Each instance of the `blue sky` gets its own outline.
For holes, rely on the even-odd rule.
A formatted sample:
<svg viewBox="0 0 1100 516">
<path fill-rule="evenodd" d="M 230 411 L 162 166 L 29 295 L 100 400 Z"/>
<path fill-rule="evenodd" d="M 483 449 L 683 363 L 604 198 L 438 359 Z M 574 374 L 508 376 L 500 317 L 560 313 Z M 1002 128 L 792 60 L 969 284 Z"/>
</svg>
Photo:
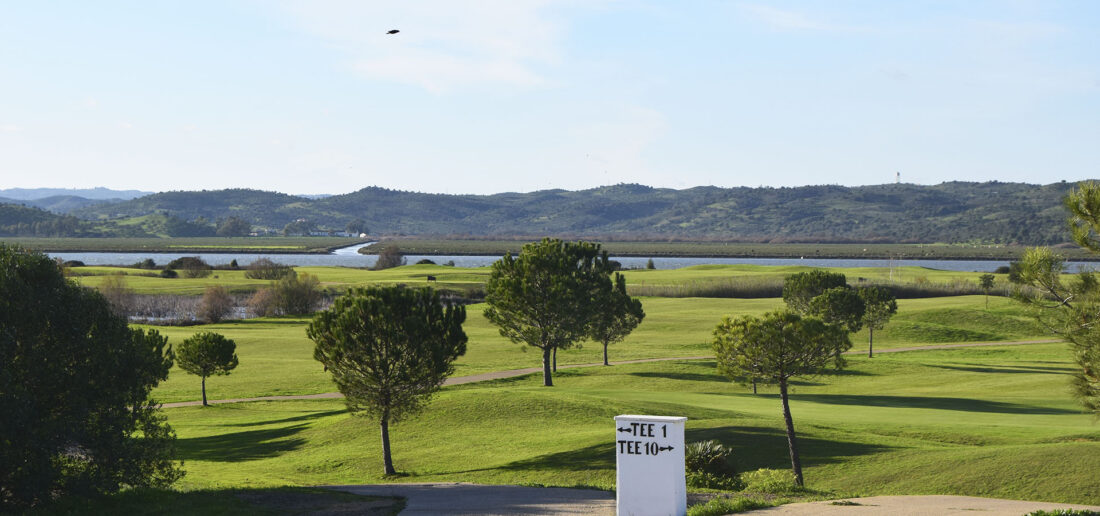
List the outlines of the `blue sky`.
<svg viewBox="0 0 1100 516">
<path fill-rule="evenodd" d="M 471 1 L 185 1 L 169 2 L 0 2 L 0 187 L 102 187 L 162 190 L 246 187 L 297 193 L 343 193 L 372 185 L 425 192 L 468 193 L 588 188 L 624 182 L 664 187 L 834 184 L 859 185 L 892 182 L 897 171 L 905 182 L 932 184 L 950 180 L 1046 183 L 1100 176 L 1100 2 L 981 0 L 932 2 L 832 1 L 812 2 L 531 0 Z"/>
</svg>

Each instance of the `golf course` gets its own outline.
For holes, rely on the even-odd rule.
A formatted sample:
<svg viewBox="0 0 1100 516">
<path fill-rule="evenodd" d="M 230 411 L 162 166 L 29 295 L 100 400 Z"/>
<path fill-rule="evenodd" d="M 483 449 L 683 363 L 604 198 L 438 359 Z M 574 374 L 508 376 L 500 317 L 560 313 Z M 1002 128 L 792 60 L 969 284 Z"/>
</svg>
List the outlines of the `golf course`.
<svg viewBox="0 0 1100 516">
<path fill-rule="evenodd" d="M 175 430 L 186 476 L 169 492 L 131 492 L 115 498 L 111 504 L 152 506 L 182 497 L 197 501 L 172 508 L 183 513 L 234 493 L 326 485 L 401 482 L 461 482 L 614 489 L 613 417 L 620 414 L 687 416 L 687 442 L 715 440 L 732 449 L 739 472 L 790 467 L 777 390 L 761 383 L 757 393 L 718 374 L 712 349 L 713 329 L 724 316 L 759 315 L 784 305 L 779 297 L 641 297 L 646 319 L 623 341 L 608 348 L 612 362 L 657 359 L 661 361 L 603 366 L 601 345 L 590 342 L 557 353 L 559 367 L 554 376 L 554 387 L 543 387 L 541 375 L 531 374 L 444 387 L 421 413 L 390 426 L 397 476 L 384 476 L 377 421 L 350 415 L 341 399 L 276 400 L 164 408 L 164 415 Z M 800 443 L 807 488 L 794 499 L 900 494 L 947 494 L 1100 505 L 1100 480 L 1094 472 L 1100 456 L 1100 434 L 1095 417 L 1083 411 L 1068 391 L 1074 362 L 1066 346 L 1040 327 L 1022 305 L 1003 296 L 964 295 L 899 299 L 897 314 L 874 337 L 875 357 L 867 357 L 867 329 L 854 334 L 844 370 L 791 381 L 790 405 Z M 240 364 L 230 375 L 207 378 L 207 393 L 211 400 L 332 393 L 338 389 L 313 355 L 314 343 L 305 335 L 309 317 L 267 317 L 192 326 L 150 326 L 177 343 L 201 330 L 217 332 L 235 341 Z M 357 285 L 426 285 L 466 292 L 478 291 L 489 271 L 417 264 L 380 271 L 325 267 L 297 268 L 320 279 L 322 287 L 338 290 Z M 537 366 L 541 353 L 503 338 L 482 314 L 485 303 L 467 305 L 467 352 L 455 362 L 454 378 Z M 265 285 L 236 271 L 218 271 L 207 278 L 158 279 L 135 269 L 76 267 L 69 274 L 90 287 L 121 271 L 129 288 L 145 294 L 196 294 L 212 284 L 240 292 Z M 669 287 L 728 282 L 773 282 L 805 268 L 744 266 L 704 266 L 673 270 L 625 271 L 629 289 L 649 284 Z M 976 284 L 978 273 L 906 269 L 835 269 L 855 281 L 889 281 L 919 284 Z M 152 393 L 158 403 L 200 400 L 199 378 L 177 368 Z"/>
</svg>

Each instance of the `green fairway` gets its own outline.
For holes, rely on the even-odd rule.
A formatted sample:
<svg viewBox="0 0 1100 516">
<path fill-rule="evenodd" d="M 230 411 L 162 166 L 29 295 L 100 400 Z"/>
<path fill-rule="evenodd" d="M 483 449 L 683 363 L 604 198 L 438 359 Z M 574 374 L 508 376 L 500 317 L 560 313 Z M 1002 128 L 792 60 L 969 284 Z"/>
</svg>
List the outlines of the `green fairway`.
<svg viewBox="0 0 1100 516">
<path fill-rule="evenodd" d="M 897 353 L 871 359 L 854 357 L 849 371 L 799 382 L 793 389 L 792 406 L 809 487 L 847 494 L 955 494 L 1085 503 L 1100 503 L 1100 478 L 1093 467 L 1100 458 L 1100 434 L 1091 415 L 1082 414 L 1065 392 L 1070 359 L 1062 344 L 1037 345 Z M 614 481 L 613 416 L 625 413 L 688 416 L 688 440 L 717 439 L 734 448 L 741 470 L 789 467 L 777 395 L 765 388 L 757 395 L 716 375 L 713 360 L 591 367 L 560 372 L 556 388 L 543 388 L 537 375 L 444 389 L 423 415 L 393 426 L 394 458 L 403 482 L 440 481 L 611 487 Z M 185 489 L 384 482 L 376 423 L 347 415 L 340 400 L 264 402 L 168 409 L 169 422 L 177 429 L 188 475 L 181 484 Z"/>
<path fill-rule="evenodd" d="M 313 344 L 305 335 L 308 318 L 275 318 L 250 320 L 189 327 L 154 327 L 177 343 L 197 332 L 207 330 L 221 333 L 237 342 L 240 365 L 228 376 L 213 377 L 207 382 L 208 394 L 213 399 L 333 392 L 336 388 L 312 356 Z M 1025 315 L 1017 304 L 1002 298 L 992 298 L 987 312 L 981 296 L 900 300 L 898 314 L 885 329 L 876 333 L 875 347 L 880 350 L 918 345 L 972 342 L 1025 340 L 1048 338 Z M 644 298 L 646 319 L 624 342 L 612 345 L 608 350 L 612 361 L 652 358 L 711 356 L 711 333 L 722 317 L 729 315 L 758 314 L 780 307 L 783 303 L 778 299 Z M 467 306 L 468 314 L 464 328 L 469 337 L 468 352 L 456 362 L 455 377 L 495 371 L 540 366 L 541 355 L 532 348 L 507 341 L 481 315 L 485 304 Z M 160 402 L 199 400 L 199 379 L 174 367 L 168 380 L 153 392 Z M 602 361 L 602 347 L 587 341 L 579 348 L 560 351 L 557 358 L 560 365 L 597 363 Z M 865 352 L 867 345 L 866 330 L 852 336 L 854 352 Z"/>
</svg>

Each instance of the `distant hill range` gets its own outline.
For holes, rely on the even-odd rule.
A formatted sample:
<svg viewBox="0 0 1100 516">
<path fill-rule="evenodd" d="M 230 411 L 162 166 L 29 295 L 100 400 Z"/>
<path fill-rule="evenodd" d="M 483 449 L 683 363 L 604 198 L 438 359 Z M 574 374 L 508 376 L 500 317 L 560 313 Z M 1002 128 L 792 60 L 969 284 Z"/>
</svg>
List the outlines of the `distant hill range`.
<svg viewBox="0 0 1100 516">
<path fill-rule="evenodd" d="M 448 195 L 398 191 L 372 187 L 346 194 L 315 198 L 244 189 L 163 192 L 121 201 L 99 202 L 57 211 L 82 219 L 78 232 L 83 235 L 191 234 L 212 233 L 217 221 L 235 215 L 261 230 L 280 231 L 287 226 L 340 231 L 354 220 L 362 220 L 374 235 L 406 235 L 611 237 L 622 239 L 705 239 L 736 241 L 813 242 L 985 242 L 1035 245 L 1061 243 L 1069 240 L 1061 200 L 1074 185 L 1070 183 L 1043 184 L 950 182 L 937 185 L 892 184 L 856 187 L 812 186 L 789 188 L 733 188 L 701 187 L 677 190 L 625 184 L 578 191 L 553 190 L 487 195 Z M 0 233 L 17 213 L 25 235 L 30 224 L 61 232 L 72 225 L 71 218 L 53 219 L 17 210 L 0 213 Z"/>
<path fill-rule="evenodd" d="M 36 200 L 51 197 L 77 197 L 92 200 L 127 200 L 151 194 L 155 192 L 132 190 L 114 190 L 102 187 L 88 189 L 33 188 L 29 189 L 20 188 L 0 189 L 0 198 L 12 199 L 21 201 Z"/>
</svg>

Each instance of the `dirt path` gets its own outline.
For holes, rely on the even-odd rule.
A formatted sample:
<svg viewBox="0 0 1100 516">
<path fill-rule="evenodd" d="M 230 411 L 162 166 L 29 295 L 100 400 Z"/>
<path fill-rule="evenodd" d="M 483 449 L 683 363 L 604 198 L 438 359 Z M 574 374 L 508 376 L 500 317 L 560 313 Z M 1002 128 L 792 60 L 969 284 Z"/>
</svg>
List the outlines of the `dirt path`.
<svg viewBox="0 0 1100 516">
<path fill-rule="evenodd" d="M 840 500 L 788 504 L 771 508 L 746 512 L 742 514 L 761 516 L 875 516 L 883 515 L 908 516 L 972 515 L 977 514 L 984 516 L 1020 516 L 1033 511 L 1042 510 L 1050 511 L 1069 508 L 1100 511 L 1100 506 L 1094 506 L 957 496 L 878 496 Z"/>
<path fill-rule="evenodd" d="M 918 346 L 877 350 L 874 354 L 881 354 L 901 352 L 946 349 L 992 346 L 1018 345 L 1052 343 L 1060 342 L 1060 340 L 1032 340 L 1030 341 L 966 343 Z M 521 376 L 541 372 L 541 367 L 528 368 L 498 371 L 467 376 L 448 378 L 443 385 L 456 385 Z M 302 395 L 287 395 L 215 400 L 209 400 L 209 404 L 234 403 L 260 401 L 327 399 L 343 398 L 343 394 L 336 392 Z M 686 357 L 653 358 L 611 362 L 612 365 L 618 365 L 668 361 L 714 359 L 714 356 L 690 356 Z M 201 401 L 163 403 L 162 408 L 171 408 L 201 405 Z M 560 365 L 558 369 L 565 369 L 602 366 L 602 363 L 589 363 L 585 364 Z M 863 354 L 863 351 L 850 351 L 844 354 Z"/>
<path fill-rule="evenodd" d="M 500 485 L 484 485 L 464 483 L 421 483 L 417 484 L 391 484 L 324 486 L 325 488 L 372 496 L 395 496 L 407 498 L 407 505 L 400 515 L 611 515 L 615 513 L 615 493 L 610 491 L 562 488 L 546 488 Z M 934 495 L 930 496 L 878 496 L 791 504 L 743 513 L 762 516 L 933 516 L 950 515 L 1019 516 L 1035 510 L 1078 509 L 1100 510 L 1098 506 L 971 497 Z M 689 505 L 699 502 L 689 500 Z"/>
</svg>

